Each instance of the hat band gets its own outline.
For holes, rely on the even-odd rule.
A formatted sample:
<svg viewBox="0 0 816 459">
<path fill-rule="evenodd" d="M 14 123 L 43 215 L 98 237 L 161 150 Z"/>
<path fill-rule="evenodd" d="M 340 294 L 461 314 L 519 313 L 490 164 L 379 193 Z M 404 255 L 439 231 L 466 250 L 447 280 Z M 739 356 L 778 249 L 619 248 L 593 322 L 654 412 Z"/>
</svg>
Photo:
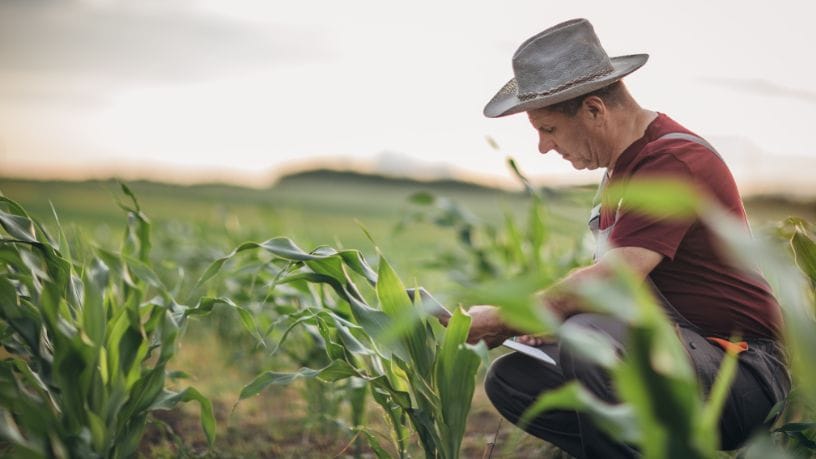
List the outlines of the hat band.
<svg viewBox="0 0 816 459">
<path fill-rule="evenodd" d="M 611 67 L 596 73 L 578 77 L 553 88 L 540 92 L 530 92 L 516 95 L 520 100 L 525 101 L 536 98 L 537 97 L 549 95 L 566 89 L 571 86 L 598 78 L 609 74 L 615 69 Z"/>
</svg>

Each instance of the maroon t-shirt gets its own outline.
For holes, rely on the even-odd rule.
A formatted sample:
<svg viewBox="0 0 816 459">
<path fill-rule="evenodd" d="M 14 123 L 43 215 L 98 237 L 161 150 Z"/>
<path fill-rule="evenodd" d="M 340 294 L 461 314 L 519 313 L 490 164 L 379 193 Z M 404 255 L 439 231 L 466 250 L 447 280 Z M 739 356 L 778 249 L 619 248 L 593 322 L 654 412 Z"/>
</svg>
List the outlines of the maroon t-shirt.
<svg viewBox="0 0 816 459">
<path fill-rule="evenodd" d="M 699 220 L 649 217 L 632 210 L 618 209 L 605 203 L 601 209 L 600 230 L 613 226 L 609 240 L 612 247 L 641 247 L 660 253 L 664 258 L 650 274 L 655 285 L 682 315 L 709 335 L 727 337 L 738 334 L 745 338 L 774 338 L 780 336 L 781 320 L 780 309 L 768 286 L 757 272 L 747 272 L 736 267 L 718 250 L 716 237 Z M 669 133 L 692 133 L 664 114 L 660 114 L 647 128 L 645 134 L 626 149 L 617 160 L 609 180 L 610 184 L 634 178 L 648 178 L 666 177 L 688 181 L 705 193 L 714 198 L 731 213 L 747 223 L 746 214 L 733 177 L 724 162 L 706 147 L 685 139 L 658 139 Z"/>
</svg>

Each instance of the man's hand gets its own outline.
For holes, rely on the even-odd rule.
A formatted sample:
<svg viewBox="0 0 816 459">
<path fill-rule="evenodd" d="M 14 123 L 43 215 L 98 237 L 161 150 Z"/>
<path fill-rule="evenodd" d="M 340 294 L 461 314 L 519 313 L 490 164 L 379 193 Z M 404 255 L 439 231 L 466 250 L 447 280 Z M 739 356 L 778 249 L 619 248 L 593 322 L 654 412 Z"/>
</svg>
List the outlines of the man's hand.
<svg viewBox="0 0 816 459">
<path fill-rule="evenodd" d="M 581 305 L 570 292 L 577 285 L 586 280 L 601 279 L 612 275 L 616 266 L 621 262 L 627 265 L 639 278 L 645 278 L 663 259 L 662 255 L 651 250 L 637 247 L 612 248 L 598 263 L 573 271 L 553 287 L 541 293 L 539 298 L 543 306 L 564 319 L 581 311 Z M 496 306 L 478 305 L 470 308 L 467 312 L 472 319 L 468 340 L 472 345 L 483 339 L 490 348 L 497 347 L 506 339 L 521 333 L 509 327 L 500 319 Z M 536 335 L 520 335 L 515 340 L 521 343 L 536 346 L 553 342 L 553 338 Z M 449 316 L 439 316 L 439 320 L 445 327 L 448 323 Z"/>
<path fill-rule="evenodd" d="M 553 336 L 529 335 L 516 336 L 515 341 L 520 343 L 535 347 L 541 346 L 545 344 L 549 344 L 557 342 L 557 339 Z"/>
<path fill-rule="evenodd" d="M 506 339 L 514 334 L 512 330 L 506 326 L 499 316 L 498 308 L 494 306 L 482 305 L 469 307 L 467 314 L 471 316 L 471 323 L 467 343 L 474 344 L 483 339 L 489 348 L 493 348 L 499 346 Z M 447 326 L 449 317 L 440 317 L 439 319 L 442 324 Z"/>
</svg>

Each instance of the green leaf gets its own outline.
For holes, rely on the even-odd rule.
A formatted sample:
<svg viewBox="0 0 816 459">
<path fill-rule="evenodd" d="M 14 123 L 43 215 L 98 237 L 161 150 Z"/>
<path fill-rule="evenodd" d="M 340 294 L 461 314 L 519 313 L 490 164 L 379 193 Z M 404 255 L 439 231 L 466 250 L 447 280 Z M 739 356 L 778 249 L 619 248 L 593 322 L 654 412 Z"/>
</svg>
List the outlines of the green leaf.
<svg viewBox="0 0 816 459">
<path fill-rule="evenodd" d="M 11 413 L 3 407 L 0 407 L 0 438 L 11 443 L 20 453 L 20 457 L 29 457 L 33 459 L 46 458 L 46 454 L 40 446 L 26 439 L 21 433 Z"/>
<path fill-rule="evenodd" d="M 319 254 L 309 254 L 304 251 L 294 243 L 291 239 L 283 237 L 278 237 L 260 243 L 252 242 L 244 242 L 227 255 L 217 259 L 208 267 L 195 284 L 194 291 L 217 274 L 226 262 L 238 254 L 247 250 L 262 249 L 282 259 L 297 262 L 315 261 L 326 260 L 336 266 L 338 257 L 343 259 L 344 255 L 340 255 L 333 249 L 325 247 Z M 351 264 L 354 268 L 358 268 L 365 273 L 364 262 L 360 261 Z M 352 251 L 344 256 L 350 260 L 356 256 L 354 252 Z M 333 277 L 337 278 L 339 274 L 336 269 L 331 269 Z"/>
<path fill-rule="evenodd" d="M 265 342 L 259 329 L 255 317 L 251 311 L 245 307 L 239 305 L 229 298 L 225 297 L 202 297 L 195 306 L 184 310 L 184 317 L 206 315 L 212 312 L 213 308 L 218 304 L 222 304 L 231 308 L 238 313 L 241 323 L 245 330 L 251 334 L 263 346 Z"/>
<path fill-rule="evenodd" d="M 369 446 L 372 450 L 378 459 L 391 459 L 392 455 L 382 447 L 379 441 L 376 436 L 367 429 L 359 428 L 354 430 L 364 435 Z"/>
<path fill-rule="evenodd" d="M 738 356 L 734 353 L 727 352 L 724 357 L 720 366 L 717 376 L 708 396 L 708 400 L 702 412 L 700 423 L 703 436 L 710 435 L 709 440 L 709 448 L 716 449 L 719 445 L 719 440 L 717 435 L 720 417 L 736 375 L 738 364 Z"/>
<path fill-rule="evenodd" d="M 159 399 L 163 391 L 165 379 L 165 369 L 160 366 L 155 368 L 147 370 L 134 384 L 130 393 L 130 397 L 120 413 L 120 419 L 125 422 L 132 417 L 141 415 L 149 409 Z"/>
<path fill-rule="evenodd" d="M 407 449 L 408 431 L 405 420 L 405 405 L 397 402 L 387 390 L 376 385 L 371 385 L 372 398 L 382 407 L 388 417 L 388 420 L 393 430 L 398 452 L 400 458 L 407 457 Z M 407 407 L 410 408 L 410 399 Z"/>
<path fill-rule="evenodd" d="M 368 264 L 360 251 L 356 250 L 343 250 L 338 252 L 338 254 L 342 259 L 344 263 L 354 271 L 363 276 L 373 285 L 375 285 L 377 281 L 377 274 Z"/>
<path fill-rule="evenodd" d="M 107 443 L 107 437 L 108 429 L 103 419 L 95 413 L 91 411 L 87 412 L 93 447 L 95 451 L 104 451 Z"/>
<path fill-rule="evenodd" d="M 792 394 L 790 392 L 787 397 L 781 400 L 774 405 L 771 409 L 762 424 L 770 425 L 770 423 L 778 417 L 786 407 Z"/>
<path fill-rule="evenodd" d="M 357 339 L 350 331 L 348 327 L 343 324 L 337 317 L 332 314 L 331 317 L 334 323 L 334 326 L 343 345 L 347 350 L 355 354 L 364 355 L 372 355 L 374 352 Z"/>
<path fill-rule="evenodd" d="M 254 378 L 251 382 L 242 388 L 239 396 L 239 400 L 243 400 L 256 395 L 270 385 L 287 385 L 299 378 L 313 378 L 321 371 L 304 367 L 295 372 L 279 372 L 269 371 L 262 373 Z"/>
<path fill-rule="evenodd" d="M 160 397 L 150 406 L 150 411 L 155 410 L 168 410 L 174 408 L 178 402 L 186 403 L 192 401 L 198 402 L 200 408 L 200 415 L 202 428 L 207 439 L 209 447 L 213 446 L 216 435 L 216 423 L 212 403 L 208 398 L 204 396 L 196 389 L 192 387 L 188 387 L 181 392 L 176 393 L 164 390 Z"/>
<path fill-rule="evenodd" d="M 481 362 L 480 356 L 465 344 L 467 339 L 471 321 L 470 316 L 464 313 L 461 308 L 457 308 L 450 319 L 436 358 L 435 367 L 435 377 L 441 408 L 442 419 L 440 437 L 443 457 L 453 459 L 459 457 L 460 448 L 465 429 L 475 387 L 475 376 Z"/>
<path fill-rule="evenodd" d="M 314 283 L 325 283 L 331 286 L 338 295 L 349 303 L 352 314 L 356 323 L 371 337 L 375 340 L 383 336 L 387 336 L 388 331 L 392 329 L 392 320 L 383 311 L 373 308 L 360 299 L 358 295 L 350 293 L 348 285 L 342 284 L 331 276 L 313 273 L 301 273 L 283 279 L 279 282 L 284 283 L 305 280 Z M 385 342 L 379 341 L 377 345 L 377 351 L 382 353 L 384 357 L 389 358 L 394 354 L 403 360 L 408 360 L 408 351 L 401 342 Z"/>
<path fill-rule="evenodd" d="M 502 319 L 508 324 L 521 331 L 529 333 L 545 333 L 552 332 L 557 327 L 559 320 L 541 304 L 535 295 L 550 284 L 550 279 L 537 272 L 531 272 L 515 278 L 484 282 L 459 293 L 460 301 L 466 304 L 491 304 L 499 307 Z"/>
<path fill-rule="evenodd" d="M 122 257 L 131 275 L 137 279 L 145 282 L 149 285 L 164 293 L 168 291 L 168 290 L 158 276 L 149 265 L 141 260 L 139 260 L 125 256 Z"/>
<path fill-rule="evenodd" d="M 85 270 L 83 277 L 84 293 L 84 302 L 82 310 L 82 320 L 84 331 L 93 343 L 97 346 L 103 346 L 107 322 L 107 315 L 104 303 L 104 296 L 108 281 L 109 275 L 109 268 L 100 260 L 96 257 L 89 268 Z"/>
<path fill-rule="evenodd" d="M 619 182 L 610 186 L 606 190 L 604 199 L 620 210 L 633 210 L 657 218 L 665 218 L 686 219 L 694 217 L 703 206 L 704 202 L 694 187 L 690 184 L 682 181 L 669 179 L 643 178 L 641 179 L 633 179 L 627 182 Z"/>
<path fill-rule="evenodd" d="M 321 369 L 314 369 L 303 367 L 295 372 L 280 372 L 268 371 L 259 375 L 243 388 L 240 393 L 239 400 L 243 400 L 256 395 L 270 385 L 287 385 L 298 379 L 309 379 L 318 377 L 327 381 L 335 381 L 353 376 L 361 376 L 348 363 L 338 360 L 334 360 L 327 366 Z"/>
<path fill-rule="evenodd" d="M 43 320 L 37 309 L 19 298 L 15 286 L 5 277 L 0 277 L 0 315 L 21 338 L 28 349 L 26 349 L 34 355 L 40 356 L 40 338 Z"/>
<path fill-rule="evenodd" d="M 366 412 L 365 406 L 368 387 L 367 381 L 358 377 L 352 377 L 349 381 L 349 385 L 348 389 L 349 393 L 349 399 L 348 399 L 351 410 L 351 422 L 353 427 L 363 426 L 364 422 L 365 422 Z"/>
<path fill-rule="evenodd" d="M 401 280 L 385 258 L 381 255 L 376 288 L 378 298 L 383 311 L 392 319 L 400 319 L 415 313 L 415 308 Z M 430 341 L 423 323 L 419 322 L 403 335 L 403 340 L 409 352 L 413 369 L 424 378 L 429 378 L 433 363 L 433 355 Z"/>
<path fill-rule="evenodd" d="M 42 403 L 49 411 L 52 415 L 56 417 L 60 415 L 60 407 L 54 393 L 43 380 L 39 373 L 33 371 L 27 362 L 18 358 L 5 361 L 12 365 L 19 373 L 22 381 L 26 383 L 27 390 L 36 393 Z"/>
<path fill-rule="evenodd" d="M 320 370 L 316 377 L 324 381 L 333 382 L 355 376 L 363 376 L 347 362 L 339 359 L 333 361 L 327 366 Z"/>
<path fill-rule="evenodd" d="M 588 328 L 577 326 L 570 322 L 566 322 L 558 331 L 559 341 L 560 345 L 566 347 L 574 354 L 585 360 L 601 367 L 609 369 L 615 366 L 620 360 L 618 356 L 614 345 L 606 335 Z"/>
<path fill-rule="evenodd" d="M 524 185 L 525 189 L 530 196 L 536 198 L 540 199 L 541 197 L 539 192 L 532 186 L 530 182 L 519 169 L 514 159 L 509 157 L 508 156 L 507 163 L 511 170 L 520 182 Z"/>
<path fill-rule="evenodd" d="M 537 196 L 532 199 L 530 206 L 528 225 L 528 236 L 530 243 L 530 266 L 538 268 L 541 264 L 541 250 L 548 236 L 548 231 L 546 223 L 545 211 L 541 200 Z"/>
<path fill-rule="evenodd" d="M 788 423 L 774 430 L 774 432 L 782 432 L 786 433 L 791 432 L 803 432 L 812 430 L 816 430 L 816 422 L 791 422 L 793 423 Z"/>
<path fill-rule="evenodd" d="M 138 201 L 135 195 L 126 184 L 120 181 L 119 184 L 122 191 L 126 196 L 130 198 L 133 204 L 133 208 L 125 207 L 125 210 L 136 212 L 140 212 L 140 206 Z"/>
<path fill-rule="evenodd" d="M 519 422 L 520 427 L 525 426 L 540 414 L 550 410 L 575 410 L 588 414 L 596 425 L 616 440 L 627 443 L 636 444 L 642 441 L 643 433 L 631 408 L 626 405 L 611 405 L 596 397 L 577 382 L 572 382 L 554 390 L 543 393 L 536 401 L 522 416 Z"/>
<path fill-rule="evenodd" d="M 430 205 L 434 203 L 436 199 L 435 195 L 433 193 L 425 191 L 421 191 L 413 194 L 409 196 L 408 201 L 414 204 L 421 205 Z"/>
<path fill-rule="evenodd" d="M 789 218 L 785 223 L 792 227 L 789 239 L 794 255 L 794 261 L 809 278 L 812 283 L 816 283 L 816 242 L 810 231 L 808 231 L 808 225 L 806 221 Z"/>
<path fill-rule="evenodd" d="M 17 239 L 30 243 L 38 244 L 40 242 L 37 240 L 34 223 L 29 218 L 0 211 L 0 225 L 5 229 L 8 234 Z"/>
<path fill-rule="evenodd" d="M 122 249 L 122 256 L 127 257 L 136 256 L 139 261 L 146 263 L 149 261 L 149 253 L 151 248 L 150 231 L 150 222 L 146 215 L 142 212 L 135 194 L 124 183 L 119 182 L 121 188 L 123 192 L 133 202 L 133 207 L 128 206 L 118 200 L 119 207 L 128 212 L 128 224 Z"/>
</svg>

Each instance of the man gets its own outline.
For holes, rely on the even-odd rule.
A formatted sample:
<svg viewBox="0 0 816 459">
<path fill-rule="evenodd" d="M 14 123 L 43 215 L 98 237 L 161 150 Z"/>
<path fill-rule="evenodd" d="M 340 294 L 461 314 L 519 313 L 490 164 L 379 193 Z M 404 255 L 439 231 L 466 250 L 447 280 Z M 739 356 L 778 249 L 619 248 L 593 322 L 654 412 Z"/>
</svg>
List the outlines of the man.
<svg viewBox="0 0 816 459">
<path fill-rule="evenodd" d="M 578 169 L 606 168 L 605 185 L 641 178 L 667 178 L 683 180 L 691 184 L 748 224 L 734 180 L 724 162 L 708 143 L 663 114 L 641 108 L 620 79 L 644 65 L 648 57 L 644 54 L 608 58 L 588 20 L 578 19 L 557 25 L 523 42 L 513 57 L 514 78 L 487 104 L 483 113 L 490 118 L 525 112 L 539 137 L 538 149 L 543 155 L 554 150 Z M 762 423 L 772 406 L 786 396 L 790 383 L 778 343 L 781 327 L 780 309 L 762 278 L 735 268 L 718 252 L 713 235 L 700 221 L 657 218 L 617 207 L 601 198 L 599 212 L 593 220 L 601 240 L 594 264 L 571 273 L 560 284 L 572 287 L 587 279 L 602 278 L 611 272 L 611 259 L 622 260 L 661 297 L 667 312 L 678 324 L 681 340 L 690 354 L 702 387 L 709 391 L 728 343 L 722 340 L 739 333 L 746 341 L 749 349 L 740 355 L 738 371 L 720 423 L 722 449 L 736 449 Z M 608 374 L 555 343 L 547 344 L 528 336 L 524 341 L 539 346 L 559 363 L 556 367 L 515 352 L 498 358 L 488 371 L 484 389 L 499 412 L 514 423 L 541 393 L 576 379 L 602 400 L 617 402 Z M 576 457 L 637 457 L 638 452 L 629 445 L 616 444 L 582 415 L 572 412 L 554 411 L 542 415 L 526 427 L 528 432 L 550 442 Z M 567 296 L 544 296 L 543 303 L 566 321 L 604 333 L 625 354 L 627 325 L 607 316 L 582 312 L 579 303 Z M 518 333 L 503 324 L 495 306 L 473 306 L 469 311 L 472 317 L 469 341 L 485 340 L 491 347 Z"/>
</svg>

